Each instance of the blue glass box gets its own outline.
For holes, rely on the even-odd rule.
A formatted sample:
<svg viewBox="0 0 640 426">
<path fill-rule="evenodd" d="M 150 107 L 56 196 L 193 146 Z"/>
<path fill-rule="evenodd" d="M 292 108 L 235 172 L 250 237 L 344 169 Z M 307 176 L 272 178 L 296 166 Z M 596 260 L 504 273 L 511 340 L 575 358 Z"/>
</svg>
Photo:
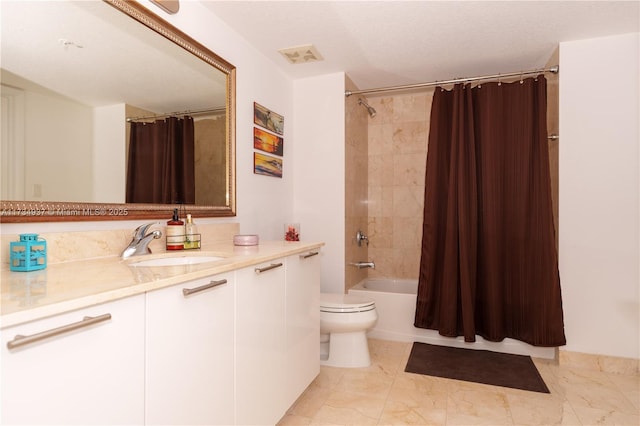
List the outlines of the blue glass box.
<svg viewBox="0 0 640 426">
<path fill-rule="evenodd" d="M 39 238 L 37 234 L 20 234 L 20 241 L 10 243 L 10 270 L 24 272 L 45 269 L 47 262 L 47 251 L 46 240 Z"/>
</svg>

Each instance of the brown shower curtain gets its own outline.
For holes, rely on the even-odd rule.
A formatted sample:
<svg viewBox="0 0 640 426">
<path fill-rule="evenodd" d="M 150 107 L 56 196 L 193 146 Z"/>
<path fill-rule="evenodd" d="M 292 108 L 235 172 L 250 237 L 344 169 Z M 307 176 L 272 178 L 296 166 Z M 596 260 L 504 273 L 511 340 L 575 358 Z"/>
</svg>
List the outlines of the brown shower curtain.
<svg viewBox="0 0 640 426">
<path fill-rule="evenodd" d="M 552 210 L 546 122 L 546 78 L 540 76 L 513 83 L 486 83 L 476 87 L 457 85 L 450 91 L 436 89 L 432 106 L 426 176 L 422 249 L 415 326 L 437 330 L 445 337 L 464 336 L 465 341 L 474 342 L 476 334 L 490 341 L 512 338 L 538 346 L 558 346 L 566 344 Z"/>
<path fill-rule="evenodd" d="M 186 116 L 182 119 L 171 117 L 151 123 L 131 122 L 127 172 L 126 203 L 187 204 L 195 204 L 194 137 L 194 125 L 192 117 Z"/>
</svg>

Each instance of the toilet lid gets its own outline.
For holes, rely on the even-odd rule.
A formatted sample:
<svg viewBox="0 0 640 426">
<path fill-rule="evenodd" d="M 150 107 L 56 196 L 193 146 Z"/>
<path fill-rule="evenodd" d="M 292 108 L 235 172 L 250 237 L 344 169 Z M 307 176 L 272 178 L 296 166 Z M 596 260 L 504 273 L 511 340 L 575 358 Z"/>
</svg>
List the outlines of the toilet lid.
<svg viewBox="0 0 640 426">
<path fill-rule="evenodd" d="M 341 294 L 321 293 L 320 298 L 320 310 L 324 312 L 363 312 L 375 309 L 375 302 L 358 296 L 347 294 Z"/>
</svg>

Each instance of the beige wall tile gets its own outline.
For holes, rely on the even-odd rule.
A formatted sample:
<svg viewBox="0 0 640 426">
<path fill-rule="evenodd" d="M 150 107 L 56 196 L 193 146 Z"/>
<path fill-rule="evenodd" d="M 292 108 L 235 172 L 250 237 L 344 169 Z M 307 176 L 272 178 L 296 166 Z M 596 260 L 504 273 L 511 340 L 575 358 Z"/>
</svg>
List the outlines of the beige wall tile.
<svg viewBox="0 0 640 426">
<path fill-rule="evenodd" d="M 346 116 L 345 127 L 346 131 L 345 162 L 345 234 L 345 281 L 344 286 L 345 292 L 350 288 L 365 278 L 367 273 L 366 269 L 358 269 L 348 264 L 355 262 L 368 260 L 368 249 L 367 245 L 358 246 L 355 237 L 358 229 L 367 234 L 367 223 L 369 212 L 370 187 L 368 183 L 371 179 L 371 170 L 377 170 L 374 162 L 369 159 L 368 121 L 369 117 L 367 111 L 363 106 L 358 104 L 358 96 L 351 96 L 346 99 Z M 347 77 L 346 85 L 349 90 L 357 89 Z M 378 133 L 381 145 L 384 138 L 384 132 L 382 128 Z"/>
</svg>

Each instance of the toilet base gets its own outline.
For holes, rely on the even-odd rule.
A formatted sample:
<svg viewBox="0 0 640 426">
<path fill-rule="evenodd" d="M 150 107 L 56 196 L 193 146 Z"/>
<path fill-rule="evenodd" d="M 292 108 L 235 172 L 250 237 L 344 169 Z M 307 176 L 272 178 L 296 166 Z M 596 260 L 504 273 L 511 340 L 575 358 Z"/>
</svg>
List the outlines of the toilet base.
<svg viewBox="0 0 640 426">
<path fill-rule="evenodd" d="M 329 341 L 321 343 L 320 364 L 326 366 L 350 368 L 354 368 L 369 367 L 371 363 L 367 340 L 366 331 L 356 331 L 358 332 L 340 333 L 331 333 L 329 336 Z"/>
</svg>

